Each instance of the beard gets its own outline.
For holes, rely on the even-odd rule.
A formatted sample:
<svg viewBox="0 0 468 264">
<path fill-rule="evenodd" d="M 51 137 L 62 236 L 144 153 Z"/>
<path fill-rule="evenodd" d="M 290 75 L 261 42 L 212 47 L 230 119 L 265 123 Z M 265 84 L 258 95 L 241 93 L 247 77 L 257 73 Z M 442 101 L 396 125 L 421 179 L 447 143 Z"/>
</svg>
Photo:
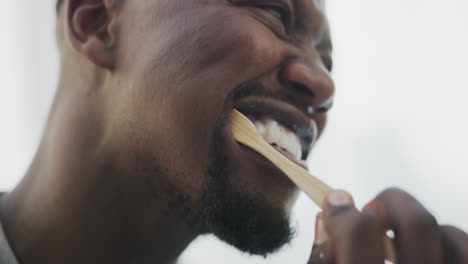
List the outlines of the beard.
<svg viewBox="0 0 468 264">
<path fill-rule="evenodd" d="M 263 256 L 277 252 L 282 246 L 290 242 L 294 234 L 294 232 L 290 225 L 289 217 L 285 214 L 283 209 L 274 207 L 270 202 L 261 196 L 235 190 L 231 187 L 227 187 L 227 182 L 215 184 L 213 180 L 213 184 L 209 185 L 203 197 L 203 202 L 205 209 L 205 220 L 209 231 L 223 241 L 246 253 Z"/>
<path fill-rule="evenodd" d="M 183 220 L 194 233 L 203 234 L 213 234 L 223 241 L 248 254 L 264 256 L 277 252 L 280 248 L 291 241 L 294 235 L 294 230 L 290 225 L 289 216 L 285 209 L 278 206 L 261 194 L 246 191 L 230 179 L 229 162 L 225 152 L 225 140 L 224 132 L 226 128 L 229 113 L 232 109 L 233 102 L 238 99 L 255 94 L 265 94 L 269 91 L 259 83 L 253 81 L 240 86 L 231 93 L 225 105 L 225 115 L 219 118 L 214 128 L 209 153 L 208 165 L 203 177 L 207 180 L 199 198 L 192 200 L 188 194 L 182 192 L 170 179 L 170 169 L 153 165 L 148 168 L 146 164 L 152 164 L 158 159 L 156 155 L 149 161 L 142 158 L 136 158 L 140 168 L 136 173 L 143 174 L 154 200 L 161 204 L 166 215 L 175 216 Z"/>
<path fill-rule="evenodd" d="M 284 209 L 277 206 L 261 194 L 244 191 L 234 183 L 230 181 L 229 173 L 225 168 L 229 168 L 228 160 L 224 153 L 224 138 L 223 133 L 227 118 L 222 118 L 218 122 L 214 132 L 210 157 L 210 165 L 206 173 L 208 182 L 203 192 L 201 202 L 205 224 L 208 231 L 227 243 L 246 253 L 263 256 L 277 252 L 283 246 L 291 241 L 294 235 L 294 230 L 290 224 L 289 216 Z M 252 89 L 252 84 L 240 87 L 234 95 L 246 96 L 257 89 Z"/>
</svg>

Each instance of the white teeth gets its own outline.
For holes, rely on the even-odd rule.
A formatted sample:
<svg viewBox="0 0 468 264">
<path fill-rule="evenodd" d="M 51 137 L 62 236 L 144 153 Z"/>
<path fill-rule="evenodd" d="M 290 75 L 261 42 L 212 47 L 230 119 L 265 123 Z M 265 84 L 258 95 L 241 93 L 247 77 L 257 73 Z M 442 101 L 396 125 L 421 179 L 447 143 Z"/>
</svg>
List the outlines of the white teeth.
<svg viewBox="0 0 468 264">
<path fill-rule="evenodd" d="M 254 123 L 258 131 L 265 140 L 270 144 L 274 144 L 290 153 L 297 161 L 301 161 L 302 149 L 301 144 L 299 139 L 295 133 L 288 130 L 276 121 L 271 119 L 268 119 L 264 121 L 255 121 Z"/>
<path fill-rule="evenodd" d="M 260 134 L 260 136 L 261 134 L 263 138 L 264 137 L 266 130 L 265 124 L 261 122 L 257 121 L 253 123 L 255 124 L 257 130 Z"/>
<path fill-rule="evenodd" d="M 275 143 L 279 146 L 278 142 L 282 136 L 282 128 L 276 121 L 272 120 L 267 120 L 266 125 L 266 130 L 264 138 L 269 144 L 273 144 Z"/>
<path fill-rule="evenodd" d="M 312 131 L 313 135 L 318 135 L 318 128 L 317 124 L 313 119 L 311 122 L 311 127 L 313 131 L 313 133 Z M 316 142 L 317 138 L 318 137 L 315 137 L 313 143 L 312 141 L 312 146 L 314 146 Z"/>
</svg>

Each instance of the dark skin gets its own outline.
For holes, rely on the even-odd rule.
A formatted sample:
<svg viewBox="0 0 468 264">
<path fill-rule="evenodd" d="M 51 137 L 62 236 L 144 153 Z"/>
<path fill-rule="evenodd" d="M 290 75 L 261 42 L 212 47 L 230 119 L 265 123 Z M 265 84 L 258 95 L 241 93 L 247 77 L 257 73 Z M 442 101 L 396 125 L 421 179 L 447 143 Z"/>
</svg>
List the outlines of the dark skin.
<svg viewBox="0 0 468 264">
<path fill-rule="evenodd" d="M 230 134 L 228 115 L 242 101 L 236 101 L 236 91 L 245 83 L 254 81 L 278 96 L 274 101 L 256 94 L 258 106 L 276 107 L 305 118 L 304 107 L 311 106 L 317 111 L 312 117 L 317 123 L 320 135 L 325 127 L 326 115 L 333 101 L 334 87 L 329 72 L 331 48 L 327 23 L 319 4 L 309 0 L 157 0 L 67 0 L 58 16 L 57 35 L 61 56 L 61 76 L 58 90 L 40 148 L 27 174 L 18 186 L 1 200 L 1 215 L 6 234 L 21 263 L 175 263 L 178 257 L 198 235 L 207 233 L 226 234 L 223 222 L 211 221 L 206 194 L 217 194 L 207 187 L 213 182 L 225 184 L 225 193 L 240 193 L 243 198 L 259 198 L 257 203 L 246 203 L 254 209 L 263 208 L 276 220 L 287 219 L 299 192 L 288 178 L 262 157 L 237 143 Z M 387 190 L 360 212 L 351 202 L 337 207 L 330 202 L 320 218 L 324 226 L 318 242 L 328 263 L 383 263 L 381 237 L 386 228 L 395 229 L 398 263 L 466 263 L 468 259 L 468 240 L 466 234 L 456 228 L 439 226 L 433 217 L 411 196 L 398 190 Z M 271 11 L 271 7 L 280 5 L 284 16 Z M 321 255 L 314 251 L 310 263 L 316 263 L 314 256 Z M 258 244 L 269 244 L 267 240 L 258 240 Z M 252 231 L 262 228 L 252 224 Z M 277 98 L 288 98 L 286 103 Z"/>
</svg>

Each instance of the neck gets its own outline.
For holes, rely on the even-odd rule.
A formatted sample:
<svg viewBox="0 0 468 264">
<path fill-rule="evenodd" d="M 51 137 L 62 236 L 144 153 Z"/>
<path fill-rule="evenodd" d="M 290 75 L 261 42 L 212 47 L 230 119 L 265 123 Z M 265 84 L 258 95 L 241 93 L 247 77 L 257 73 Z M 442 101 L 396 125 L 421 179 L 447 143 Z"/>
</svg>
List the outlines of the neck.
<svg viewBox="0 0 468 264">
<path fill-rule="evenodd" d="M 82 146 L 101 146 L 100 142 L 93 142 L 101 132 L 96 126 L 89 128 L 90 120 L 94 115 L 87 112 L 92 108 L 80 105 L 80 111 L 61 126 L 54 126 L 54 116 L 49 122 L 48 129 L 34 161 L 27 174 L 18 186 L 1 200 L 0 211 L 6 234 L 20 262 L 24 264 L 37 263 L 175 263 L 178 257 L 196 237 L 198 233 L 190 229 L 180 215 L 171 214 L 166 201 L 155 197 L 146 189 L 143 177 L 136 177 L 121 167 L 121 163 L 102 149 L 89 149 Z M 86 126 L 81 125 L 80 118 L 87 118 Z"/>
</svg>

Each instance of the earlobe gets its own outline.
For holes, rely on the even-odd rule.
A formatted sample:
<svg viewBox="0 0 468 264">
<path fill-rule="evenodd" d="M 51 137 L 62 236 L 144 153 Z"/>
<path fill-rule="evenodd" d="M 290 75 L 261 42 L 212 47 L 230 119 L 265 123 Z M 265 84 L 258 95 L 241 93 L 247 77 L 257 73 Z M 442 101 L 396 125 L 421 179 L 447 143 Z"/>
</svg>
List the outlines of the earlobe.
<svg viewBox="0 0 468 264">
<path fill-rule="evenodd" d="M 114 66 L 114 55 L 112 51 L 112 47 L 107 44 L 97 37 L 95 36 L 90 36 L 87 40 L 81 47 L 82 52 L 95 64 L 108 69 L 112 70 Z"/>
<path fill-rule="evenodd" d="M 105 0 L 69 0 L 67 8 L 67 18 L 66 31 L 67 41 L 80 53 L 86 56 L 90 61 L 99 66 L 112 70 L 114 66 L 114 37 L 110 31 L 111 17 L 104 1 Z"/>
</svg>

